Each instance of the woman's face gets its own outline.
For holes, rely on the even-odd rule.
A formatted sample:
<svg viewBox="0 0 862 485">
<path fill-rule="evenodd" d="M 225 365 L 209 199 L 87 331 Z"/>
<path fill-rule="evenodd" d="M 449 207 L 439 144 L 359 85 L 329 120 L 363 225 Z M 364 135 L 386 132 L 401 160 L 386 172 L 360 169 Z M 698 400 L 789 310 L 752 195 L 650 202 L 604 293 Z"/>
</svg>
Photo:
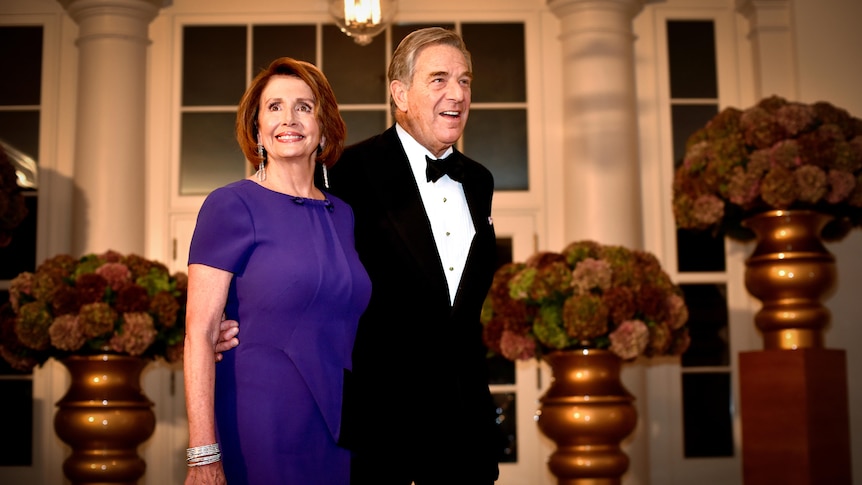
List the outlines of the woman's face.
<svg viewBox="0 0 862 485">
<path fill-rule="evenodd" d="M 321 142 L 321 129 L 315 113 L 316 101 L 310 88 L 304 81 L 297 77 L 286 75 L 276 75 L 269 80 L 261 95 L 258 118 L 258 138 L 266 150 L 269 160 L 288 159 L 314 159 L 315 153 Z"/>
</svg>

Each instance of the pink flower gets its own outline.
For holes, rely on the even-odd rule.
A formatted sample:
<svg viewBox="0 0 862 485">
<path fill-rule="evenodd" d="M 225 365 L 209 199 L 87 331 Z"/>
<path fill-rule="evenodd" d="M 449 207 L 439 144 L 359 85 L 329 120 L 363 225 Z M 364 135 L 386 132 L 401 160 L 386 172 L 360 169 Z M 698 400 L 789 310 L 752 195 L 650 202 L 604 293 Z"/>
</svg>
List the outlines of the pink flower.
<svg viewBox="0 0 862 485">
<path fill-rule="evenodd" d="M 575 294 L 584 294 L 589 292 L 593 289 L 606 290 L 611 286 L 611 269 L 610 264 L 606 261 L 593 258 L 587 258 L 577 263 L 572 274 L 572 285 L 575 289 Z"/>
<path fill-rule="evenodd" d="M 634 359 L 639 355 L 645 351 L 650 339 L 649 330 L 646 324 L 639 320 L 629 320 L 616 327 L 618 328 L 609 334 L 609 339 L 611 343 L 609 350 L 618 355 L 621 359 L 626 360 Z"/>
<path fill-rule="evenodd" d="M 22 295 L 32 296 L 32 289 L 34 278 L 33 273 L 27 272 L 23 272 L 10 281 L 9 295 L 10 301 L 13 311 L 18 312 L 19 310 Z"/>
<path fill-rule="evenodd" d="M 500 349 L 503 356 L 510 360 L 526 360 L 535 356 L 536 342 L 531 337 L 506 330 L 502 334 L 500 340 Z"/>
<path fill-rule="evenodd" d="M 48 331 L 51 341 L 51 345 L 61 350 L 68 351 L 75 351 L 81 348 L 86 342 L 86 337 L 83 329 L 78 320 L 77 316 L 67 314 L 55 318 Z"/>
<path fill-rule="evenodd" d="M 721 220 L 724 214 L 724 202 L 714 195 L 706 194 L 695 199 L 693 210 L 694 219 L 702 226 L 708 226 L 716 223 Z"/>
<path fill-rule="evenodd" d="M 96 269 L 96 273 L 104 278 L 113 291 L 119 291 L 127 282 L 131 281 L 131 271 L 124 264 L 117 262 L 108 262 Z"/>
<path fill-rule="evenodd" d="M 675 293 L 668 296 L 667 304 L 669 311 L 669 325 L 672 330 L 677 330 L 684 326 L 688 319 L 689 315 L 687 307 L 683 298 Z"/>
<path fill-rule="evenodd" d="M 827 203 L 836 204 L 848 198 L 853 192 L 856 186 L 856 180 L 852 173 L 841 170 L 830 170 L 828 174 L 828 182 L 830 189 L 829 193 L 824 197 Z"/>
<path fill-rule="evenodd" d="M 128 353 L 133 356 L 141 355 L 154 341 L 157 334 L 152 317 L 146 313 L 125 313 L 123 316 L 123 323 L 119 332 L 114 334 L 111 339 L 110 344 L 115 351 Z"/>
</svg>

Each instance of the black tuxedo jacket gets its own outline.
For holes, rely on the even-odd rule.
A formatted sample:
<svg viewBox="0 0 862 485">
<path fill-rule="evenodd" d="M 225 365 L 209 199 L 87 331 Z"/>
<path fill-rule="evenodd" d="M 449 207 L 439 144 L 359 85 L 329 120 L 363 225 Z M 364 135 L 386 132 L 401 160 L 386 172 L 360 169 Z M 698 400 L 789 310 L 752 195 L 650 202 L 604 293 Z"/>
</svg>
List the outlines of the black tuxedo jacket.
<svg viewBox="0 0 862 485">
<path fill-rule="evenodd" d="M 354 210 L 357 251 L 372 281 L 372 295 L 368 308 L 360 320 L 353 355 L 353 372 L 345 403 L 344 442 L 360 452 L 367 450 L 414 454 L 407 459 L 445 460 L 450 453 L 467 452 L 474 467 L 481 467 L 483 476 L 496 479 L 500 437 L 495 422 L 495 413 L 488 386 L 487 366 L 481 336 L 480 312 L 496 267 L 496 240 L 491 218 L 493 177 L 487 169 L 456 150 L 451 156 L 462 157 L 466 171 L 462 183 L 476 232 L 454 303 L 450 305 L 447 283 L 426 213 L 404 149 L 393 126 L 383 133 L 347 148 L 329 174 L 331 192 L 351 205 Z"/>
</svg>

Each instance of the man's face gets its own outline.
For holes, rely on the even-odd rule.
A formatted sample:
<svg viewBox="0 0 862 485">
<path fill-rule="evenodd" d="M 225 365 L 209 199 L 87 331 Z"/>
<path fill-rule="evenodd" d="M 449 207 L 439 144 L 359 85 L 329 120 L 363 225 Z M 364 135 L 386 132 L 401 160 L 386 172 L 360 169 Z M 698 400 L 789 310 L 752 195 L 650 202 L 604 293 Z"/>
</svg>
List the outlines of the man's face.
<svg viewBox="0 0 862 485">
<path fill-rule="evenodd" d="M 432 45 L 421 50 L 415 61 L 415 70 L 411 85 L 408 87 L 399 81 L 392 81 L 390 86 L 397 108 L 396 119 L 417 141 L 435 155 L 439 156 L 462 136 L 467 121 L 471 97 L 472 74 L 468 69 L 466 59 L 457 48 L 446 45 Z"/>
</svg>

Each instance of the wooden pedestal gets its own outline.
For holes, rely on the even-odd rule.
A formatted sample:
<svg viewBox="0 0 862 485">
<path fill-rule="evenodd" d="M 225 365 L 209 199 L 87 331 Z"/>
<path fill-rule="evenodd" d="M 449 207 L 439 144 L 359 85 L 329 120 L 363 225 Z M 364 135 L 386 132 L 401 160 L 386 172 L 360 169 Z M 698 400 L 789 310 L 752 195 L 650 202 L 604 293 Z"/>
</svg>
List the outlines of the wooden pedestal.
<svg viewBox="0 0 862 485">
<path fill-rule="evenodd" d="M 740 369 L 743 477 L 745 485 L 821 485 L 851 485 L 851 463 L 848 394 L 845 350 L 814 348 L 794 350 L 766 350 L 740 353 Z"/>
</svg>

